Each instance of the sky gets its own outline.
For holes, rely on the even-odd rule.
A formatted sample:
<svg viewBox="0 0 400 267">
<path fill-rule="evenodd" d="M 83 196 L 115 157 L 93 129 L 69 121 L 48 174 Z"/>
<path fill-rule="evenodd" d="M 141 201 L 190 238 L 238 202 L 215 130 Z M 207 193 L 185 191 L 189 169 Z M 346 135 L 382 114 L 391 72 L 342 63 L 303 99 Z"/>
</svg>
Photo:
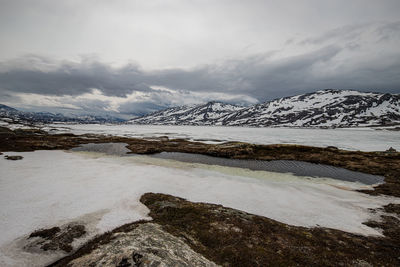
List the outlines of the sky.
<svg viewBox="0 0 400 267">
<path fill-rule="evenodd" d="M 393 93 L 400 93 L 400 0 L 337 0 L 333 1 L 317 0 L 251 0 L 247 1 L 235 0 L 88 0 L 84 1 L 70 0 L 61 1 L 47 0 L 0 0 L 0 103 L 27 110 L 42 111 L 60 111 L 64 113 L 107 112 L 126 114 L 143 114 L 168 107 L 201 103 L 214 100 L 243 105 L 249 105 L 274 99 L 328 88 Z"/>
</svg>

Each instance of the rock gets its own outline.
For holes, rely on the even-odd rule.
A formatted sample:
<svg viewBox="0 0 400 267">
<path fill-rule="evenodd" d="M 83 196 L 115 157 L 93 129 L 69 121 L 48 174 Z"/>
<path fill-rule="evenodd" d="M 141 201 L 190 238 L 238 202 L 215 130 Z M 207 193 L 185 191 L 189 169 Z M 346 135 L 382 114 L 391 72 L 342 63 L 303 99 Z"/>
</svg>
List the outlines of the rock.
<svg viewBox="0 0 400 267">
<path fill-rule="evenodd" d="M 13 161 L 18 160 L 22 160 L 23 158 L 23 156 L 17 156 L 19 155 L 14 156 L 10 156 L 6 155 L 5 158 L 5 159 L 10 160 L 15 160 Z"/>
<path fill-rule="evenodd" d="M 150 209 L 150 215 L 155 223 L 161 224 L 165 230 L 177 236 L 183 236 L 195 251 L 201 251 L 204 256 L 218 264 L 229 266 L 345 266 L 349 265 L 354 266 L 399 266 L 400 262 L 396 259 L 400 242 L 399 235 L 400 231 L 399 222 L 394 216 L 383 216 L 376 226 L 383 229 L 385 237 L 365 237 L 322 227 L 310 228 L 287 225 L 267 218 L 216 205 L 205 203 L 193 203 L 177 197 L 160 194 L 147 193 L 141 197 L 141 202 Z M 391 211 L 398 211 L 400 206 L 388 205 L 384 210 Z"/>
<path fill-rule="evenodd" d="M 374 266 L 369 263 L 363 260 L 355 260 L 357 261 L 353 261 L 352 265 L 356 267 L 372 267 Z"/>
<path fill-rule="evenodd" d="M 86 232 L 84 225 L 76 224 L 70 224 L 63 227 L 54 227 L 47 229 L 41 229 L 31 233 L 28 239 L 35 238 L 25 247 L 28 249 L 33 249 L 38 248 L 45 251 L 52 250 L 62 250 L 66 252 L 71 252 L 73 248 L 71 244 L 77 238 L 83 236 Z"/>
<path fill-rule="evenodd" d="M 335 146 L 327 146 L 327 149 L 333 150 L 337 150 L 339 149 Z"/>
<path fill-rule="evenodd" d="M 125 232 L 117 232 L 113 234 L 108 243 L 101 244 L 89 253 L 68 263 L 68 266 L 100 266 L 139 267 L 150 266 L 218 266 L 200 254 L 192 250 L 183 240 L 164 231 L 160 225 L 153 223 L 144 223 L 139 225 L 131 231 Z M 61 264 L 55 266 L 65 266 Z"/>
<path fill-rule="evenodd" d="M 47 239 L 53 238 L 61 229 L 58 227 L 52 227 L 54 228 L 46 229 L 41 229 L 34 232 L 30 234 L 29 238 L 38 237 L 39 237 Z"/>
<path fill-rule="evenodd" d="M 13 131 L 8 128 L 4 127 L 1 127 L 0 125 L 0 134 L 13 134 L 15 135 Z"/>
<path fill-rule="evenodd" d="M 390 148 L 385 151 L 386 152 L 391 153 L 395 153 L 398 151 L 392 147 L 390 147 Z"/>
<path fill-rule="evenodd" d="M 270 219 L 214 204 L 190 202 L 181 198 L 162 194 L 146 193 L 139 200 L 149 208 L 152 221 L 143 221 L 127 224 L 95 238 L 83 246 L 73 254 L 61 259 L 49 266 L 117 266 L 121 267 L 150 266 L 215 266 L 219 264 L 223 266 L 360 266 L 400 266 L 398 250 L 400 242 L 400 233 L 399 220 L 393 216 L 382 216 L 381 220 L 373 225 L 383 229 L 384 236 L 361 236 L 337 230 L 320 227 L 311 228 L 287 225 Z M 400 204 L 391 204 L 384 207 L 386 212 L 393 212 L 399 216 Z"/>
<path fill-rule="evenodd" d="M 5 139 L 7 139 L 14 138 L 16 135 L 13 131 L 5 127 L 0 127 L 0 138 Z"/>
<path fill-rule="evenodd" d="M 130 258 L 123 258 L 119 263 L 117 266 L 118 267 L 137 267 L 142 266 L 143 262 L 142 260 L 143 256 L 143 255 L 134 252 L 133 254 L 132 252 L 132 257 Z"/>
<path fill-rule="evenodd" d="M 32 128 L 28 128 L 30 129 L 15 129 L 13 132 L 17 135 L 45 135 L 46 133 L 45 131 L 38 129 Z"/>
<path fill-rule="evenodd" d="M 158 139 L 163 142 L 165 142 L 169 141 L 169 137 L 167 136 L 160 136 Z"/>
</svg>

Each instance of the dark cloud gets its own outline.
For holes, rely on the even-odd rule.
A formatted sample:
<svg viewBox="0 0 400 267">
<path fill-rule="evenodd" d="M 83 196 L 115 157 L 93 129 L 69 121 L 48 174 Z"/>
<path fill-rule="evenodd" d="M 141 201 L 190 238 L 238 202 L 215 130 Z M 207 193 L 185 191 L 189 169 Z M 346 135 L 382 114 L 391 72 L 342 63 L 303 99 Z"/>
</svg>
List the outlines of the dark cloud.
<svg viewBox="0 0 400 267">
<path fill-rule="evenodd" d="M 159 110 L 164 109 L 169 106 L 166 106 L 162 104 L 155 103 L 154 100 L 149 100 L 152 102 L 144 101 L 140 101 L 133 103 L 127 103 L 123 104 L 119 107 L 119 111 L 124 114 L 134 114 L 139 116 L 154 112 L 155 111 Z"/>
<path fill-rule="evenodd" d="M 79 95 L 86 92 L 90 92 L 94 88 L 101 90 L 105 95 L 114 96 L 124 96 L 134 91 L 147 91 L 151 89 L 144 84 L 146 75 L 139 70 L 137 66 L 129 65 L 119 69 L 115 69 L 99 61 L 83 59 L 80 63 L 65 62 L 48 64 L 50 60 L 39 56 L 29 56 L 26 60 L 22 59 L 17 60 L 19 64 L 15 67 L 14 62 L 4 63 L 1 66 L 3 70 L 0 74 L 0 85 L 1 89 L 15 92 L 28 93 L 35 93 L 49 95 Z M 52 68 L 45 67 L 49 65 Z"/>
<path fill-rule="evenodd" d="M 355 25 L 338 28 L 322 35 L 302 40 L 302 46 L 312 46 L 308 51 L 293 56 L 283 57 L 277 52 L 261 53 L 239 59 L 227 60 L 219 64 L 211 64 L 189 69 L 172 69 L 149 71 L 143 70 L 138 64 L 130 64 L 116 68 L 91 57 L 82 58 L 79 62 L 65 61 L 55 61 L 50 59 L 32 55 L 9 61 L 0 62 L 0 94 L 3 99 L 10 99 L 18 93 L 31 93 L 48 96 L 79 96 L 97 89 L 105 96 L 123 98 L 135 92 L 143 93 L 133 100 L 122 103 L 118 108 L 122 113 L 144 113 L 173 105 L 184 104 L 188 102 L 203 101 L 213 97 L 230 102 L 239 102 L 250 103 L 254 98 L 260 101 L 327 88 L 346 89 L 354 89 L 363 91 L 400 92 L 400 52 L 395 45 L 400 36 L 400 22 Z M 83 99 L 70 103 L 86 110 L 105 110 L 110 103 L 107 99 Z M 382 43 L 377 51 L 375 43 Z M 287 45 L 296 45 L 293 40 Z M 157 88 L 157 86 L 168 88 L 167 90 Z M 250 97 L 245 100 L 243 96 Z"/>
<path fill-rule="evenodd" d="M 100 90 L 104 95 L 123 97 L 135 91 L 144 92 L 158 92 L 150 87 L 154 85 L 163 86 L 175 90 L 180 90 L 192 92 L 219 92 L 229 94 L 243 94 L 256 98 L 261 101 L 268 99 L 325 88 L 339 88 L 396 92 L 400 91 L 400 56 L 396 59 L 392 58 L 391 62 L 375 64 L 371 61 L 369 65 L 354 65 L 352 69 L 337 69 L 328 75 L 324 74 L 324 67 L 329 68 L 336 56 L 342 52 L 345 48 L 338 46 L 329 46 L 301 55 L 279 60 L 274 60 L 262 57 L 256 59 L 252 57 L 240 60 L 227 62 L 221 65 L 209 65 L 190 70 L 177 69 L 145 72 L 136 66 L 130 65 L 119 68 L 113 68 L 101 62 L 62 63 L 55 68 L 42 70 L 31 66 L 22 66 L 14 67 L 0 73 L 0 87 L 3 93 L 31 93 L 56 96 L 69 95 L 76 96 L 87 92 L 91 92 L 93 88 Z M 155 101 L 163 102 L 163 98 L 155 94 Z M 3 62 L 3 69 L 7 64 Z"/>
</svg>

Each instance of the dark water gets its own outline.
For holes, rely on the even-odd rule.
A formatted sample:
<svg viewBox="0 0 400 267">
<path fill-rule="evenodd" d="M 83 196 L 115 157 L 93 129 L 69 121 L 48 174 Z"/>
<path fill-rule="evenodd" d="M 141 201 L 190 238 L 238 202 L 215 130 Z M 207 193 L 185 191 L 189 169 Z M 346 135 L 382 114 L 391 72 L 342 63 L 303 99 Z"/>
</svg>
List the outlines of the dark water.
<svg viewBox="0 0 400 267">
<path fill-rule="evenodd" d="M 374 184 L 381 183 L 384 181 L 384 177 L 357 172 L 327 165 L 317 164 L 299 161 L 280 160 L 270 161 L 252 160 L 232 159 L 220 158 L 198 154 L 171 152 L 162 152 L 162 153 L 151 155 L 156 158 L 176 160 L 182 162 L 197 163 L 232 167 L 245 168 L 252 170 L 258 170 L 285 173 L 292 173 L 298 176 L 325 177 L 353 182 L 358 182 L 369 185 Z M 81 151 L 105 153 L 109 155 L 128 156 L 129 149 L 127 149 L 125 143 L 104 143 L 96 144 L 92 143 L 82 145 L 79 147 L 71 149 L 74 151 Z"/>
<path fill-rule="evenodd" d="M 292 173 L 298 176 L 325 177 L 347 181 L 354 182 L 359 182 L 370 185 L 384 182 L 384 177 L 347 170 L 343 168 L 335 167 L 327 165 L 317 164 L 299 161 L 280 160 L 270 161 L 252 160 L 232 159 L 220 158 L 197 154 L 170 152 L 163 152 L 158 154 L 153 155 L 153 157 L 165 159 L 170 159 L 184 162 L 197 163 L 244 168 L 255 170 L 259 170 L 286 173 Z"/>
<path fill-rule="evenodd" d="M 91 143 L 87 144 L 84 144 L 78 147 L 70 149 L 73 151 L 89 152 L 93 152 L 104 153 L 106 154 L 111 155 L 125 156 L 130 151 L 127 147 L 126 149 L 127 144 L 125 143 Z"/>
</svg>

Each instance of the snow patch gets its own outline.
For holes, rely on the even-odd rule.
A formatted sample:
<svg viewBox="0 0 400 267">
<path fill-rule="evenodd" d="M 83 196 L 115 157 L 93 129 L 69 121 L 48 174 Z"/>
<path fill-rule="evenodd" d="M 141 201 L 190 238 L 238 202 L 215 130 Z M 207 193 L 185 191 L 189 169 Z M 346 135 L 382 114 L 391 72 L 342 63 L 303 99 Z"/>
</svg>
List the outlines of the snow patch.
<svg viewBox="0 0 400 267">
<path fill-rule="evenodd" d="M 332 179 L 320 180 L 302 178 L 287 174 L 214 166 L 205 167 L 198 164 L 182 163 L 142 156 L 124 157 L 115 157 L 97 153 L 50 151 L 35 151 L 37 152 L 10 153 L 24 156 L 23 160 L 13 162 L 0 158 L 0 200 L 1 210 L 0 233 L 0 265 L 7 266 L 11 258 L 17 262 L 19 266 L 33 262 L 40 262 L 41 255 L 28 253 L 15 255 L 15 251 L 10 250 L 14 241 L 28 235 L 36 229 L 50 227 L 76 220 L 85 221 L 94 225 L 89 230 L 89 236 L 110 230 L 122 224 L 142 219 L 149 219 L 147 207 L 139 202 L 140 195 L 147 192 L 160 192 L 185 198 L 191 201 L 198 201 L 219 204 L 270 218 L 293 225 L 310 226 L 318 225 L 366 235 L 380 235 L 378 231 L 361 224 L 373 216 L 367 210 L 400 200 L 387 197 L 375 197 L 353 191 L 363 185 L 352 183 L 340 182 L 333 184 Z M 88 214 L 97 214 L 94 219 Z"/>
</svg>

